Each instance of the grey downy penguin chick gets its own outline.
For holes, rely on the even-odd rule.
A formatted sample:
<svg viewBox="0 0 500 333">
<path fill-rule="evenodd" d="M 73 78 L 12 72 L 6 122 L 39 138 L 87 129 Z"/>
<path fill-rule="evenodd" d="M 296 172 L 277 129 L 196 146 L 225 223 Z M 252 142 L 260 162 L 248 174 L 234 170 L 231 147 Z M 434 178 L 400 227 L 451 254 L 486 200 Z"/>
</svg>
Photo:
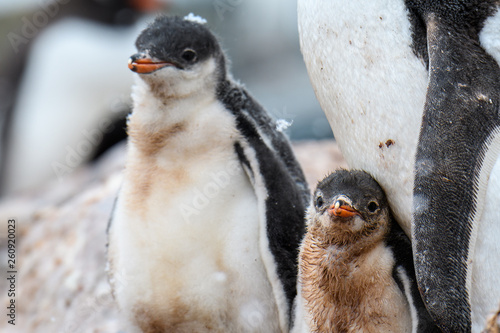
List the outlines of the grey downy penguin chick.
<svg viewBox="0 0 500 333">
<path fill-rule="evenodd" d="M 432 332 L 436 329 L 422 302 L 415 281 L 410 241 L 399 226 L 393 219 L 385 194 L 377 182 L 367 172 L 338 170 L 320 181 L 315 191 L 313 204 L 309 207 L 307 233 L 302 243 L 299 258 L 299 276 L 301 295 L 297 317 L 297 321 L 303 320 L 302 332 L 392 332 L 396 333 L 409 332 Z"/>
<path fill-rule="evenodd" d="M 138 52 L 130 57 L 129 68 L 138 74 L 133 91 L 133 111 L 128 120 L 128 151 L 124 179 L 109 226 L 109 270 L 116 300 L 123 314 L 138 332 L 287 332 L 290 325 L 292 305 L 296 295 L 297 261 L 300 242 L 305 231 L 304 212 L 310 195 L 304 176 L 286 136 L 276 129 L 276 123 L 242 86 L 233 81 L 226 68 L 226 59 L 217 40 L 200 19 L 191 15 L 185 18 L 160 16 L 139 35 L 136 44 Z"/>
</svg>

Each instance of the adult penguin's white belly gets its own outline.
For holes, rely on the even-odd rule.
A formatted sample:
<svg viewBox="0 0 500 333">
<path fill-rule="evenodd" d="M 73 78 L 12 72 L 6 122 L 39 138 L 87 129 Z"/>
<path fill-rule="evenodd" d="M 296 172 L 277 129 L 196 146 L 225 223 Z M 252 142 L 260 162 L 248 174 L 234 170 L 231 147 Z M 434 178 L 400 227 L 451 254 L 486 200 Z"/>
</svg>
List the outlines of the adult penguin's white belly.
<svg viewBox="0 0 500 333">
<path fill-rule="evenodd" d="M 350 167 L 365 170 L 374 176 L 386 192 L 396 218 L 408 235 L 412 235 L 412 212 L 430 210 L 432 199 L 414 194 L 415 172 L 420 175 L 431 169 L 434 161 L 423 159 L 416 160 L 419 139 L 424 112 L 431 102 L 426 103 L 431 77 L 426 61 L 416 55 L 414 45 L 415 32 L 405 1 L 314 1 L 298 0 L 299 32 L 303 56 L 317 97 L 328 119 L 338 143 Z M 500 171 L 498 132 L 493 130 L 485 145 L 474 182 L 473 209 L 470 238 L 462 246 L 469 249 L 468 256 L 458 258 L 466 263 L 464 288 L 470 297 L 463 302 L 470 304 L 470 319 L 464 319 L 464 327 L 472 327 L 473 332 L 480 331 L 484 324 L 486 315 L 495 308 L 500 300 L 500 291 L 496 281 L 500 273 L 500 243 L 496 240 L 500 235 Z M 480 34 L 481 47 L 498 62 L 500 62 L 500 13 L 486 19 Z M 434 316 L 447 327 L 448 323 L 467 316 L 465 310 L 452 319 L 441 319 L 442 308 L 431 310 L 438 302 L 439 295 L 448 293 L 444 289 L 447 282 L 443 283 L 432 296 L 424 297 Z M 432 279 L 446 281 L 447 277 L 438 272 L 429 271 L 428 267 L 422 267 L 420 274 L 428 277 L 436 273 Z M 436 235 L 443 233 L 442 226 L 429 224 L 427 229 Z M 433 86 L 431 93 L 439 92 L 439 87 Z M 416 255 L 425 251 L 425 242 Z M 461 241 L 457 239 L 457 248 Z M 455 300 L 465 297 L 457 296 Z"/>
<path fill-rule="evenodd" d="M 350 167 L 364 170 L 372 174 L 380 183 L 388 194 L 393 211 L 408 235 L 410 231 L 414 160 L 427 87 L 428 74 L 424 63 L 414 55 L 411 46 L 410 24 L 404 15 L 406 8 L 402 2 L 390 4 L 368 0 L 352 2 L 324 1 L 299 1 L 299 30 L 301 38 L 301 47 L 310 78 L 317 97 L 328 119 L 338 143 Z M 395 33 L 399 34 L 398 39 L 393 38 Z"/>
</svg>

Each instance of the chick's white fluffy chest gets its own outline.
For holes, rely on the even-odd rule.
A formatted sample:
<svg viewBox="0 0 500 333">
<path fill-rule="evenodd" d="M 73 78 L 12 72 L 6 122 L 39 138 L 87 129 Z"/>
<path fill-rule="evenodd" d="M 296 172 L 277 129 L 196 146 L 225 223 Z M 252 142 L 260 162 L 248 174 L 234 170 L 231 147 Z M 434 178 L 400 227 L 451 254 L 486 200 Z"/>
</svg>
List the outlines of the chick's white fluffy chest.
<svg viewBox="0 0 500 333">
<path fill-rule="evenodd" d="M 259 252 L 259 227 L 256 194 L 235 153 L 234 144 L 239 137 L 234 118 L 212 95 L 200 93 L 186 99 L 173 100 L 166 105 L 151 96 L 146 85 L 138 81 L 134 97 L 135 109 L 129 124 L 130 139 L 125 178 L 117 204 L 110 233 L 110 259 L 117 299 L 123 311 L 131 314 L 139 328 L 154 326 L 173 332 L 236 331 L 240 332 L 277 331 L 277 311 L 272 296 L 272 291 Z"/>
</svg>

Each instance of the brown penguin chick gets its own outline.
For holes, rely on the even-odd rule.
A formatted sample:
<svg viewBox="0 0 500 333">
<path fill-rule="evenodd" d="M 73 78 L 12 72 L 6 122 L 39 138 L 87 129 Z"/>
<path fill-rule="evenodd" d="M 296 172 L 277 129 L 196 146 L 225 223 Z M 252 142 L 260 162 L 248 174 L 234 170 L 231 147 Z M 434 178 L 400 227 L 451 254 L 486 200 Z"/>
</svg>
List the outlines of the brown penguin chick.
<svg viewBox="0 0 500 333">
<path fill-rule="evenodd" d="M 500 333 L 500 306 L 499 309 L 488 317 L 485 329 L 484 329 L 483 333 Z"/>
<path fill-rule="evenodd" d="M 399 226 L 393 220 L 385 194 L 377 182 L 367 172 L 340 170 L 331 174 L 319 183 L 314 195 L 314 202 L 310 207 L 308 213 L 308 231 L 302 243 L 299 258 L 299 269 L 302 315 L 306 327 L 301 331 L 324 332 L 430 332 L 436 330 L 418 294 L 414 276 L 411 247 L 409 240 Z"/>
</svg>

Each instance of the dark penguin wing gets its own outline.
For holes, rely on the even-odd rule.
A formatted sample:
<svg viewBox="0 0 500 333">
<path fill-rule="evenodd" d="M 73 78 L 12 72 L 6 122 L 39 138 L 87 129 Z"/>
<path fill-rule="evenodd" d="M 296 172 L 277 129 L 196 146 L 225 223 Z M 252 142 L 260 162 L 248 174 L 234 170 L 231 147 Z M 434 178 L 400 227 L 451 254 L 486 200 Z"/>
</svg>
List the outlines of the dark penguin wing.
<svg viewBox="0 0 500 333">
<path fill-rule="evenodd" d="M 392 275 L 402 293 L 405 295 L 409 305 L 412 318 L 412 333 L 422 333 L 441 332 L 431 317 L 424 304 L 419 291 L 416 280 L 411 243 L 408 237 L 397 223 L 393 220 L 390 233 L 386 241 L 387 245 L 391 250 L 395 260 L 395 264 Z"/>
<path fill-rule="evenodd" d="M 235 150 L 241 162 L 244 166 L 254 186 L 259 205 L 259 213 L 261 220 L 261 230 L 260 243 L 261 255 L 274 291 L 280 311 L 286 305 L 286 313 L 280 312 L 281 325 L 287 327 L 291 321 L 291 310 L 296 293 L 297 271 L 299 246 L 305 231 L 305 209 L 309 200 L 309 190 L 304 175 L 294 155 L 288 140 L 283 133 L 277 130 L 275 121 L 269 117 L 265 110 L 242 88 L 230 82 L 224 82 L 219 89 L 219 98 L 227 109 L 235 115 L 237 127 L 243 138 L 235 143 Z"/>
<path fill-rule="evenodd" d="M 495 1 L 407 1 L 413 24 L 426 34 L 426 40 L 420 39 L 421 47 L 416 47 L 417 53 L 427 45 L 429 68 L 429 82 L 416 156 L 413 208 L 413 222 L 412 237 L 417 280 L 425 303 L 434 319 L 445 332 L 471 332 L 471 308 L 468 290 L 471 283 L 471 261 L 475 244 L 475 231 L 481 216 L 489 174 L 499 154 L 499 142 L 500 69 L 498 63 L 480 46 L 479 33 L 486 18 L 495 13 Z"/>
</svg>

